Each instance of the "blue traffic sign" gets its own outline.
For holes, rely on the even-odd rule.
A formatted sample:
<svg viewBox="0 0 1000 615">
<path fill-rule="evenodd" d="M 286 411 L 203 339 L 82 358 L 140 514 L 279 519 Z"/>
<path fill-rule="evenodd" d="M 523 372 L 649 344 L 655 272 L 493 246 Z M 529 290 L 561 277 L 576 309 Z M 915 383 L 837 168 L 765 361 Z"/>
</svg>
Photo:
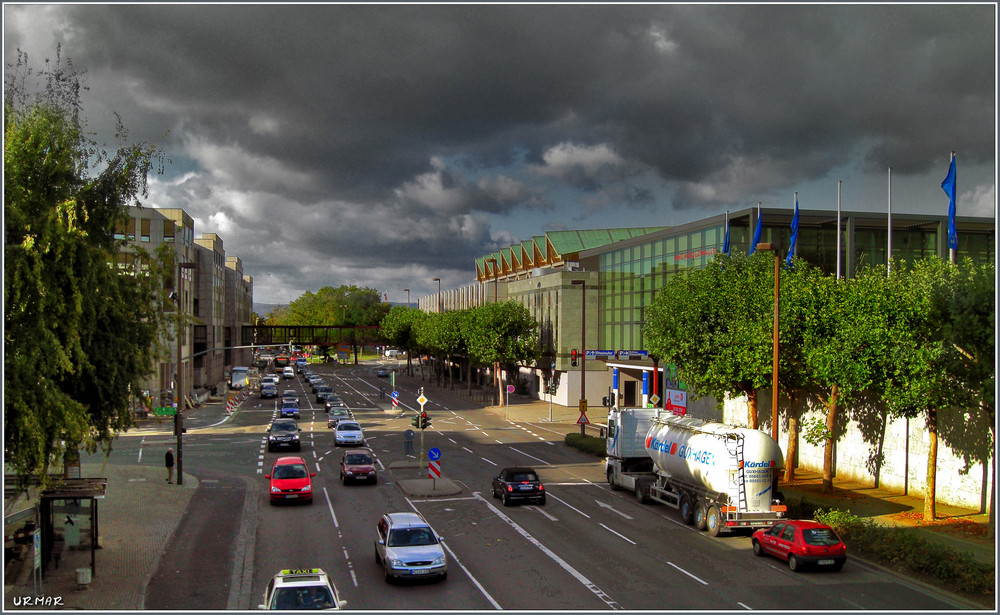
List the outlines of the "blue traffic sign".
<svg viewBox="0 0 1000 615">
<path fill-rule="evenodd" d="M 428 458 L 431 460 L 436 460 L 440 459 L 441 455 L 441 450 L 435 447 L 428 450 Z"/>
<path fill-rule="evenodd" d="M 393 392 L 392 390 L 391 396 L 394 398 L 398 398 L 399 396 L 399 392 L 395 390 Z"/>
</svg>

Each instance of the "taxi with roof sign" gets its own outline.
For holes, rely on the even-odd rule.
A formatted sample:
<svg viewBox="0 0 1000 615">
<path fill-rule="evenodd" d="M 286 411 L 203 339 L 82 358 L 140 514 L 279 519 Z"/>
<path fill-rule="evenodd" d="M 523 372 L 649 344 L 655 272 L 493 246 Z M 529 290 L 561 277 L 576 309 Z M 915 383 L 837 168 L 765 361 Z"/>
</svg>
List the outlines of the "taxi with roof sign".
<svg viewBox="0 0 1000 615">
<path fill-rule="evenodd" d="M 324 571 L 318 568 L 311 569 L 283 569 L 271 579 L 265 590 L 263 603 L 258 605 L 258 609 L 273 610 L 339 610 L 345 606 L 346 602 L 340 598 L 335 586 Z"/>
</svg>

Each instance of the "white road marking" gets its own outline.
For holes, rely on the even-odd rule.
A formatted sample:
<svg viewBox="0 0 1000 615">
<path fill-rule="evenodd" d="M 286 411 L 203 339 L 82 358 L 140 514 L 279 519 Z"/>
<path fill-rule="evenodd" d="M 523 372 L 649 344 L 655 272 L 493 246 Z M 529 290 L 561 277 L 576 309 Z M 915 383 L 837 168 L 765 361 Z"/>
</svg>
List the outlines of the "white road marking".
<svg viewBox="0 0 1000 615">
<path fill-rule="evenodd" d="M 590 516 L 578 509 L 569 504 L 560 498 L 555 496 L 548 492 L 547 497 L 552 498 L 558 501 L 586 518 L 591 518 Z"/>
<path fill-rule="evenodd" d="M 552 465 L 546 461 L 531 455 L 513 447 L 509 447 L 514 451 L 531 458 L 543 464 L 548 465 Z"/>
<path fill-rule="evenodd" d="M 609 510 L 621 516 L 626 519 L 631 520 L 634 518 L 624 513 L 617 510 L 610 505 L 595 499 L 595 502 L 601 507 Z"/>
<path fill-rule="evenodd" d="M 707 582 L 701 579 L 689 572 L 681 568 L 675 564 L 671 562 L 667 562 L 667 564 L 702 584 L 707 586 L 708 584 Z"/>
<path fill-rule="evenodd" d="M 602 523 L 598 524 L 607 531 L 612 533 L 626 541 L 634 545 L 638 543 L 633 541 Z"/>
<path fill-rule="evenodd" d="M 498 466 L 498 464 L 490 460 L 483 457 L 481 457 L 481 459 L 494 466 Z"/>
</svg>

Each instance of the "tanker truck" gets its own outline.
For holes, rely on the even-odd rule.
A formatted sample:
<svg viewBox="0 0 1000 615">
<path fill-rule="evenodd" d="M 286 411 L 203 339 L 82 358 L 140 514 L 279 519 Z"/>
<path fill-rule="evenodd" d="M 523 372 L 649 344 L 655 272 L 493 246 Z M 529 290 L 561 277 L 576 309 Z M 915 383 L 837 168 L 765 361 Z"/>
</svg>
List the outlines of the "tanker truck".
<svg viewBox="0 0 1000 615">
<path fill-rule="evenodd" d="M 784 516 L 787 509 L 776 487 L 783 464 L 782 453 L 777 443 L 766 433 L 678 415 L 658 409 L 630 408 L 611 408 L 608 418 L 606 473 L 611 489 L 631 489 L 641 503 L 655 501 L 679 510 L 682 520 L 716 536 L 738 529 L 767 527 Z"/>
</svg>

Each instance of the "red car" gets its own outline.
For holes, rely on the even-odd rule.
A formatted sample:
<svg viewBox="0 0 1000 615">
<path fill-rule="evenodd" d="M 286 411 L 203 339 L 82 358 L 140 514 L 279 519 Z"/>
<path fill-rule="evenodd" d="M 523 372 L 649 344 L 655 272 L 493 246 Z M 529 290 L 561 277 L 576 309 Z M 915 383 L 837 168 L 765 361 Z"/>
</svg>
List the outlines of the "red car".
<svg viewBox="0 0 1000 615">
<path fill-rule="evenodd" d="M 752 537 L 753 553 L 758 556 L 770 555 L 787 561 L 790 569 L 795 573 L 807 566 L 840 570 L 846 561 L 846 546 L 831 527 L 817 522 L 802 520 L 778 521 L 769 528 L 757 530 Z"/>
<path fill-rule="evenodd" d="M 281 457 L 275 461 L 270 474 L 264 476 L 269 480 L 270 503 L 274 504 L 278 502 L 303 500 L 312 504 L 312 489 L 311 478 L 316 476 L 316 473 L 310 473 L 304 459 L 300 457 Z"/>
<path fill-rule="evenodd" d="M 345 485 L 348 480 L 357 481 L 363 480 L 373 484 L 377 482 L 377 474 L 375 466 L 375 462 L 369 450 L 365 449 L 351 449 L 344 452 L 343 456 L 340 463 L 340 478 Z"/>
</svg>

